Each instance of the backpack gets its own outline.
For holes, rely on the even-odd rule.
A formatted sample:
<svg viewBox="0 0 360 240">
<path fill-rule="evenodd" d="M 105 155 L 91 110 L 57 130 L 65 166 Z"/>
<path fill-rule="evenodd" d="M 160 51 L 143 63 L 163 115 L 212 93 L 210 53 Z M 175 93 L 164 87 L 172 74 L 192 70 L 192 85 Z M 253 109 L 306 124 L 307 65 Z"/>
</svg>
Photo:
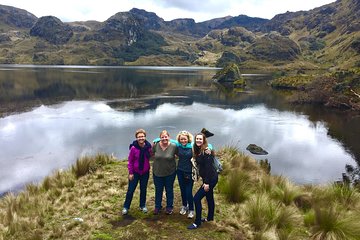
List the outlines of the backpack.
<svg viewBox="0 0 360 240">
<path fill-rule="evenodd" d="M 218 173 L 222 172 L 223 169 L 222 164 L 218 158 L 214 156 L 213 159 L 213 164 L 214 168 L 217 172 Z"/>
</svg>

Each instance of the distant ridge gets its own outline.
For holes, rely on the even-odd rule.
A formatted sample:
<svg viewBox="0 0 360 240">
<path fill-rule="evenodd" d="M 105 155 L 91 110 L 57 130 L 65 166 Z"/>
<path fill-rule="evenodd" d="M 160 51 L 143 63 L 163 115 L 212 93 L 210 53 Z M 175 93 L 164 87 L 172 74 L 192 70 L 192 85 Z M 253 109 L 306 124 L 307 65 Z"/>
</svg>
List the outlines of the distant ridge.
<svg viewBox="0 0 360 240">
<path fill-rule="evenodd" d="M 243 67 L 272 69 L 283 68 L 305 69 L 334 68 L 343 69 L 360 66 L 360 4 L 358 0 L 339 0 L 309 11 L 289 12 L 279 14 L 271 19 L 254 18 L 243 15 L 232 17 L 228 16 L 197 23 L 193 19 L 185 18 L 165 21 L 154 13 L 141 9 L 134 8 L 127 12 L 116 13 L 103 22 L 91 21 L 62 22 L 54 16 L 38 17 L 24 10 L 0 4 L 0 63 L 43 64 L 109 65 L 167 65 L 186 66 L 191 65 L 220 66 L 233 62 Z"/>
</svg>

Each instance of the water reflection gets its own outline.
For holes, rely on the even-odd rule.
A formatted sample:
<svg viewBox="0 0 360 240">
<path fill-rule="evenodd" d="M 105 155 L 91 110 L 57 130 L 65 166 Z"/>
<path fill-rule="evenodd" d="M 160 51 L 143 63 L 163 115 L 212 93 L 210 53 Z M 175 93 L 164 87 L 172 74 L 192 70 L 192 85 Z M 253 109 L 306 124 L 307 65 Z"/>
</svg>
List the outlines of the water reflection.
<svg viewBox="0 0 360 240">
<path fill-rule="evenodd" d="M 15 188 L 30 181 L 37 181 L 56 169 L 69 167 L 78 156 L 100 152 L 113 153 L 120 158 L 126 158 L 129 143 L 133 138 L 133 131 L 139 127 L 147 128 L 149 140 L 155 138 L 163 128 L 167 128 L 172 136 L 182 129 L 187 129 L 196 134 L 204 125 L 216 135 L 210 139 L 216 148 L 226 145 L 236 145 L 240 150 L 245 151 L 246 146 L 251 143 L 255 143 L 261 146 L 270 153 L 266 157 L 271 161 L 273 173 L 288 176 L 293 180 L 300 183 L 308 182 L 315 183 L 322 183 L 336 180 L 340 177 L 346 163 L 354 164 L 352 157 L 344 151 L 340 143 L 327 135 L 328 131 L 324 123 L 318 122 L 314 124 L 303 115 L 295 115 L 294 113 L 271 110 L 262 105 L 237 110 L 212 106 L 195 102 L 190 105 L 170 103 L 161 104 L 156 109 L 137 112 L 116 111 L 105 102 L 79 101 L 72 101 L 48 107 L 44 106 L 37 108 L 30 112 L 9 116 L 0 120 L 0 143 L 3 149 L 0 154 L 0 192 Z"/>
<path fill-rule="evenodd" d="M 150 132 L 149 139 L 155 138 L 162 129 L 166 128 L 174 135 L 180 130 L 186 129 L 196 133 L 205 126 L 217 135 L 210 140 L 217 148 L 226 144 L 238 146 L 244 152 L 248 144 L 255 143 L 269 152 L 266 157 L 271 161 L 273 173 L 288 176 L 293 180 L 300 183 L 321 183 L 336 180 L 340 177 L 346 163 L 354 164 L 354 159 L 360 159 L 360 145 L 357 138 L 360 133 L 360 119 L 344 113 L 317 107 L 293 106 L 284 101 L 284 92 L 274 91 L 268 87 L 269 75 L 246 75 L 247 87 L 245 92 L 240 93 L 218 87 L 210 81 L 216 70 L 207 68 L 107 67 L 85 67 L 63 66 L 54 67 L 38 66 L 3 66 L 0 70 L 0 141 L 0 192 L 16 188 L 30 181 L 38 181 L 55 169 L 68 167 L 81 155 L 100 152 L 113 153 L 120 158 L 126 158 L 128 143 L 132 140 L 134 130 L 139 127 L 144 127 Z"/>
</svg>

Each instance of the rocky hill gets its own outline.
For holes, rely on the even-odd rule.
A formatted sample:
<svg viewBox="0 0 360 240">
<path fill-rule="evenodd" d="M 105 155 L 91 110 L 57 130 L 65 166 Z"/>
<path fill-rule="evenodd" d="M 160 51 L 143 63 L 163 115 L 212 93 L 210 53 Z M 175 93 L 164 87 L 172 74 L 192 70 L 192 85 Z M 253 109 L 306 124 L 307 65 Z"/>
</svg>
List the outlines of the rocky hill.
<svg viewBox="0 0 360 240">
<path fill-rule="evenodd" d="M 24 10 L 6 6 L 0 5 L 0 63 L 45 64 L 111 65 L 176 65 L 181 66 L 194 65 L 223 66 L 232 61 L 243 67 L 255 68 L 285 68 L 289 69 L 348 68 L 360 66 L 360 12 L 358 0 L 339 0 L 335 2 L 309 11 L 287 12 L 276 16 L 270 20 L 258 18 L 253 18 L 243 15 L 219 18 L 197 23 L 192 19 L 175 19 L 171 21 L 165 21 L 154 13 L 139 9 L 133 9 L 128 12 L 120 12 L 102 22 L 91 21 L 64 23 L 53 16 L 37 18 Z"/>
<path fill-rule="evenodd" d="M 31 28 L 37 20 L 36 16 L 24 10 L 8 6 L 0 5 L 0 28 L 1 26 L 0 32 L 2 32 L 9 29 L 24 28 Z"/>
</svg>

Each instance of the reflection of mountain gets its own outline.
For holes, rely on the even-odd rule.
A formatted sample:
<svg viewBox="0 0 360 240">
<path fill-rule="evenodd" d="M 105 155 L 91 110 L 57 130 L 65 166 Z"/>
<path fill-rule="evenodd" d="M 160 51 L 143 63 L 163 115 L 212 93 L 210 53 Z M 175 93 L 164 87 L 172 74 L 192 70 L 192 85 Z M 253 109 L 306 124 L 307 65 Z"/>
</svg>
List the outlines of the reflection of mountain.
<svg viewBox="0 0 360 240">
<path fill-rule="evenodd" d="M 9 68 L 4 70 L 0 70 L 0 112 L 7 112 L 6 106 L 15 105 L 21 106 L 23 104 L 30 105 L 32 104 L 39 105 L 39 101 L 45 104 L 68 100 L 95 99 L 131 99 L 151 95 L 159 96 L 168 94 L 171 89 L 184 89 L 193 84 L 194 88 L 208 86 L 211 84 L 209 80 L 215 70 L 210 70 L 204 71 L 198 70 L 194 71 L 186 70 L 148 70 L 140 68 L 98 68 L 94 69 L 90 68 L 83 69 L 53 68 Z M 15 107 L 15 112 L 20 110 Z"/>
<path fill-rule="evenodd" d="M 70 85 L 57 82 L 46 87 L 34 90 L 34 96 L 40 98 L 40 99 L 45 98 L 54 98 L 65 97 L 68 99 L 74 98 L 76 95 L 76 90 Z"/>
<path fill-rule="evenodd" d="M 7 112 L 11 108 L 15 112 L 21 111 L 21 105 L 25 104 L 29 107 L 45 104 L 55 103 L 60 101 L 85 99 L 92 100 L 106 99 L 110 107 L 124 111 L 141 111 L 147 109 L 154 109 L 164 103 L 171 103 L 183 105 L 190 105 L 196 102 L 236 110 L 245 109 L 251 106 L 263 104 L 270 109 L 276 109 L 281 112 L 300 112 L 305 114 L 313 123 L 324 122 L 328 124 L 329 134 L 343 143 L 346 149 L 354 154 L 358 162 L 360 162 L 360 146 L 357 139 L 360 134 L 360 119 L 348 116 L 333 110 L 327 110 L 314 106 L 293 106 L 283 101 L 283 95 L 266 86 L 270 76 L 247 76 L 248 90 L 242 93 L 236 93 L 231 90 L 223 91 L 215 86 L 210 80 L 215 72 L 215 69 L 199 70 L 192 70 L 187 68 L 172 70 L 133 68 L 83 68 L 79 69 L 57 68 L 11 68 L 7 70 L 0 70 L 0 114 Z"/>
<path fill-rule="evenodd" d="M 150 96 L 151 97 L 144 98 L 140 98 L 128 100 L 118 100 L 110 101 L 107 103 L 111 108 L 116 109 L 122 111 L 131 111 L 131 110 L 135 112 L 152 109 L 156 109 L 159 105 L 166 103 L 180 104 L 187 105 L 191 105 L 194 101 L 190 98 L 186 96 L 158 96 L 154 97 Z"/>
</svg>

